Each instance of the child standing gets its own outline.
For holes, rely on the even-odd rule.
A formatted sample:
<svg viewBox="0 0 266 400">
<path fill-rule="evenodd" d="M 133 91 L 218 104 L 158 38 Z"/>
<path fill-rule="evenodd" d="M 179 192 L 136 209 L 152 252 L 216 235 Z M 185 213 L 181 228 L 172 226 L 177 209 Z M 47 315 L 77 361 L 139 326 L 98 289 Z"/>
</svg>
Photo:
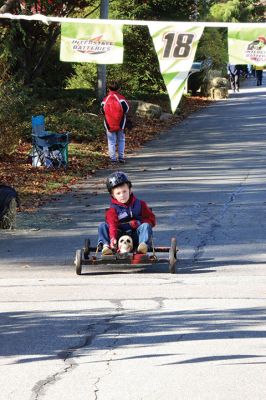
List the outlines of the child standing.
<svg viewBox="0 0 266 400">
<path fill-rule="evenodd" d="M 129 106 L 124 96 L 123 96 L 118 92 L 120 88 L 119 83 L 115 81 L 110 83 L 108 88 L 109 90 L 108 94 L 103 100 L 101 104 L 101 108 L 104 115 L 104 126 L 105 126 L 108 144 L 108 150 L 111 163 L 112 162 L 117 162 L 116 153 L 116 142 L 118 145 L 118 160 L 121 164 L 125 162 L 125 134 L 126 114 L 129 110 Z"/>
<path fill-rule="evenodd" d="M 240 65 L 228 64 L 227 68 L 229 77 L 230 78 L 231 88 L 235 93 L 235 91 L 239 92 L 239 90 L 240 84 L 239 86 L 240 78 L 240 71 L 241 73 Z"/>
<path fill-rule="evenodd" d="M 102 255 L 111 255 L 117 247 L 117 242 L 120 236 L 127 234 L 133 238 L 133 242 L 138 245 L 137 252 L 141 254 L 146 254 L 152 237 L 152 229 L 156 223 L 155 215 L 143 200 L 137 199 L 131 191 L 132 184 L 125 173 L 121 171 L 117 171 L 108 176 L 106 183 L 106 185 L 111 197 L 111 202 L 110 207 L 106 212 L 105 221 L 99 225 L 98 243 L 103 245 Z"/>
</svg>

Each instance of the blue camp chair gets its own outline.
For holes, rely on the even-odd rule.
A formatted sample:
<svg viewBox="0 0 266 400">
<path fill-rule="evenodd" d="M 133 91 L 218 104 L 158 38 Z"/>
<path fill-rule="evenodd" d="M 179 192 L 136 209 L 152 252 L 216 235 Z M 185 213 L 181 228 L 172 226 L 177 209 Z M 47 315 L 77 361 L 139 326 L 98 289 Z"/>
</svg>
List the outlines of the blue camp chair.
<svg viewBox="0 0 266 400">
<path fill-rule="evenodd" d="M 67 167 L 68 161 L 68 144 L 70 140 L 70 133 L 66 132 L 61 134 L 48 131 L 45 131 L 45 120 L 43 115 L 36 116 L 32 116 L 32 165 L 36 167 L 43 166 L 50 168 L 54 168 Z"/>
</svg>

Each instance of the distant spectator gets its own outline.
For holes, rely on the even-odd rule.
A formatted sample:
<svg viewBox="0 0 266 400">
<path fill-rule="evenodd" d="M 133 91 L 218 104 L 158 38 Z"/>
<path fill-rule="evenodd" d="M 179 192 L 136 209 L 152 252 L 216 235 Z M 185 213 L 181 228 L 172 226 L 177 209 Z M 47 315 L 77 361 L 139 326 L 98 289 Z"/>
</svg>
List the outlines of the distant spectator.
<svg viewBox="0 0 266 400">
<path fill-rule="evenodd" d="M 255 67 L 253 64 L 252 66 L 252 75 L 255 79 L 256 73 Z"/>
<path fill-rule="evenodd" d="M 261 86 L 262 85 L 263 71 L 263 66 L 255 66 L 256 74 L 257 86 Z"/>
<path fill-rule="evenodd" d="M 248 78 L 252 77 L 252 66 L 253 65 L 249 64 L 247 66 L 247 78 L 250 79 Z"/>
<path fill-rule="evenodd" d="M 120 85 L 117 81 L 114 81 L 109 83 L 108 90 L 109 88 L 108 94 L 103 100 L 101 104 L 101 108 L 104 115 L 104 125 L 106 130 L 108 145 L 108 149 L 109 153 L 110 161 L 115 163 L 117 162 L 116 151 L 116 143 L 118 146 L 118 160 L 121 164 L 125 162 L 125 158 L 124 154 L 125 150 L 125 133 L 126 115 L 129 109 L 129 105 L 124 96 L 119 93 Z"/>
<path fill-rule="evenodd" d="M 239 82 L 240 74 L 241 70 L 240 65 L 228 64 L 227 69 L 230 81 L 231 87 L 231 88 L 235 93 L 235 91 L 239 92 L 239 86 L 240 88 Z"/>
</svg>

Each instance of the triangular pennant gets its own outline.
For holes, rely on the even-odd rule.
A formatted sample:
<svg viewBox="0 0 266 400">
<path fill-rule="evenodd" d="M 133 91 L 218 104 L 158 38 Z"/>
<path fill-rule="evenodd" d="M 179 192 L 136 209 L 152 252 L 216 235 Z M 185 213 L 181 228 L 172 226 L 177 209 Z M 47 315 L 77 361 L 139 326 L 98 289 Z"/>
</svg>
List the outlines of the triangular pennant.
<svg viewBox="0 0 266 400">
<path fill-rule="evenodd" d="M 174 113 L 179 103 L 183 93 L 184 86 L 193 62 L 198 43 L 203 31 L 204 26 L 196 26 L 191 23 L 179 25 L 181 23 L 171 23 L 153 22 L 148 24 L 149 30 L 152 37 L 156 52 L 158 57 L 160 68 L 170 99 L 172 112 Z"/>
</svg>

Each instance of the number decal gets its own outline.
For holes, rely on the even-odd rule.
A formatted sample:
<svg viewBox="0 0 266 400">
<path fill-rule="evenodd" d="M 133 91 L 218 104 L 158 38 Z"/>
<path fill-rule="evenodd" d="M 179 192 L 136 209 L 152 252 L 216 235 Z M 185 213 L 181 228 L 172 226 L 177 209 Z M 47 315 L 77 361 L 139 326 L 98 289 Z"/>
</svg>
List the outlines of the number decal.
<svg viewBox="0 0 266 400">
<path fill-rule="evenodd" d="M 177 58 L 180 57 L 184 57 L 182 58 L 188 57 L 189 54 L 191 49 L 191 46 L 190 46 L 193 41 L 194 35 L 192 34 L 178 34 L 176 42 L 176 45 L 173 52 L 173 57 Z"/>
<path fill-rule="evenodd" d="M 165 43 L 164 45 L 163 54 L 163 58 L 171 58 L 169 57 L 178 58 L 185 58 L 189 56 L 191 49 L 191 45 L 195 36 L 193 34 L 169 32 L 164 35 L 163 39 Z"/>
<path fill-rule="evenodd" d="M 175 33 L 173 32 L 169 32 L 164 35 L 163 39 L 165 42 L 165 44 L 163 54 L 163 58 L 169 58 L 171 56 L 173 44 L 175 36 Z"/>
</svg>

